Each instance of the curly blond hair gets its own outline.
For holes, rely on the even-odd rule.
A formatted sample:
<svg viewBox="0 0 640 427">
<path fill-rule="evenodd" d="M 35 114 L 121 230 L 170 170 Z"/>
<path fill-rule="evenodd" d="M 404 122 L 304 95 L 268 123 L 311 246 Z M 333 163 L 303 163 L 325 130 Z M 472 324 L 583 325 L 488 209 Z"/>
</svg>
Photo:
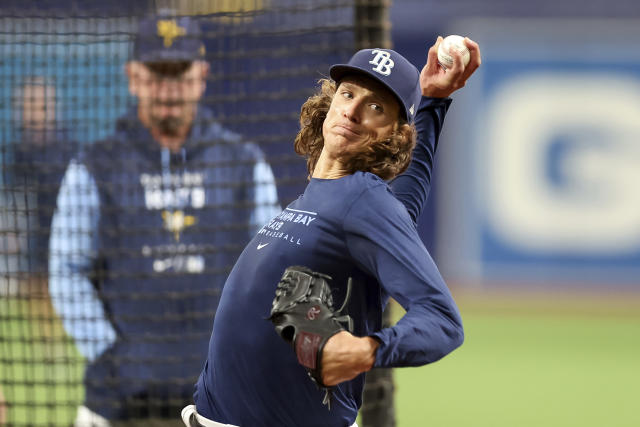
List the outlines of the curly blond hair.
<svg viewBox="0 0 640 427">
<path fill-rule="evenodd" d="M 350 147 L 343 160 L 343 164 L 350 174 L 360 171 L 370 172 L 377 175 L 384 180 L 388 180 L 400 174 L 406 170 L 411 159 L 411 154 L 416 143 L 416 131 L 414 125 L 409 125 L 403 118 L 399 118 L 398 124 L 392 134 L 381 140 L 374 141 L 366 140 Z M 324 146 L 323 129 L 323 124 L 338 86 L 334 81 L 324 78 L 319 80 L 319 90 L 302 105 L 300 116 L 300 130 L 295 138 L 294 147 L 296 153 L 306 158 L 308 172 L 311 177 Z"/>
</svg>

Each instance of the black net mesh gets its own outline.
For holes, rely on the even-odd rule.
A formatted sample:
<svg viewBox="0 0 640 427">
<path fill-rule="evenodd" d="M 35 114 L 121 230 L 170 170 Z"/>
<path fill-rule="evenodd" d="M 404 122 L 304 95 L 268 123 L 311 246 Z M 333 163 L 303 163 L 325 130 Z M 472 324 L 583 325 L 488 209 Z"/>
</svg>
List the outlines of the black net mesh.
<svg viewBox="0 0 640 427">
<path fill-rule="evenodd" d="M 376 13 L 362 12 L 370 3 L 379 8 L 381 3 L 343 0 L 151 1 L 55 1 L 4 1 L 0 7 L 0 139 L 0 425 L 72 425 L 82 404 L 113 422 L 139 418 L 168 418 L 177 426 L 177 411 L 188 403 L 205 354 L 222 282 L 250 236 L 278 206 L 286 205 L 303 190 L 307 175 L 305 163 L 292 149 L 300 107 L 331 64 L 346 60 L 370 33 L 385 27 Z M 141 18 L 161 15 L 164 24 L 154 27 L 167 49 L 187 39 L 201 42 L 200 59 L 171 58 L 140 65 L 133 62 Z M 183 22 L 185 15 L 199 27 L 197 32 Z"/>
<path fill-rule="evenodd" d="M 0 9 L 1 89 L 0 200 L 0 425 L 71 425 L 81 404 L 115 422 L 139 418 L 176 418 L 177 410 L 187 403 L 203 360 L 221 284 L 252 232 L 279 205 L 286 205 L 303 189 L 306 177 L 305 163 L 292 152 L 299 108 L 330 64 L 347 59 L 364 36 L 383 27 L 376 14 L 366 12 L 367 1 L 254 1 L 134 2 L 82 2 L 74 1 L 4 2 Z M 182 70 L 160 63 L 141 70 L 133 62 L 141 18 L 159 14 L 166 21 L 162 31 L 165 43 L 182 38 L 201 41 L 208 71 L 190 73 L 187 83 L 177 83 Z M 181 33 L 183 15 L 198 25 L 198 34 Z M 201 77 L 202 90 L 193 90 Z"/>
</svg>

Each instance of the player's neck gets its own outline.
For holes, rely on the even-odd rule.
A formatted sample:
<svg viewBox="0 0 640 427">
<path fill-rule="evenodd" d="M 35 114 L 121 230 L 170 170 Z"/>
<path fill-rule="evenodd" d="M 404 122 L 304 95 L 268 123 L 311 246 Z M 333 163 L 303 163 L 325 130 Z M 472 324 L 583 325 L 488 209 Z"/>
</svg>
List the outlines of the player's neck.
<svg viewBox="0 0 640 427">
<path fill-rule="evenodd" d="M 183 134 L 185 135 L 177 136 L 169 136 L 158 132 L 152 129 L 151 132 L 153 138 L 160 146 L 164 148 L 168 148 L 171 152 L 175 153 L 179 151 L 182 147 L 187 138 L 188 131 Z"/>
<path fill-rule="evenodd" d="M 327 179 L 338 179 L 350 174 L 349 173 L 338 159 L 332 158 L 323 150 L 320 155 L 312 173 L 312 178 Z"/>
</svg>

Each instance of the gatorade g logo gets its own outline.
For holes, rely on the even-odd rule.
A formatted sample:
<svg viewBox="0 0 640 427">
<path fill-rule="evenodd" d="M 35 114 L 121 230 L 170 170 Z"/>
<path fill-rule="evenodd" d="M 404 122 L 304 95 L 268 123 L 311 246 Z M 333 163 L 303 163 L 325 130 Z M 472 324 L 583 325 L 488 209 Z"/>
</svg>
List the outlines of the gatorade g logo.
<svg viewBox="0 0 640 427">
<path fill-rule="evenodd" d="M 376 49 L 370 52 L 376 56 L 368 63 L 375 65 L 373 70 L 385 76 L 391 75 L 391 71 L 394 65 L 394 61 L 390 57 L 390 53 L 386 51 Z"/>
</svg>

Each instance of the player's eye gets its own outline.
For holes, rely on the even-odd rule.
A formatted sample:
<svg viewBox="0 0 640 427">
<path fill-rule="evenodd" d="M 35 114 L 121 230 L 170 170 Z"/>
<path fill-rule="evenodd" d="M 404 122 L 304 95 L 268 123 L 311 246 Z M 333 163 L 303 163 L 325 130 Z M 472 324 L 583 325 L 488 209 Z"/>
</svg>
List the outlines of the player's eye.
<svg viewBox="0 0 640 427">
<path fill-rule="evenodd" d="M 374 104 L 370 104 L 370 108 L 375 111 L 380 113 L 384 112 L 384 108 L 379 104 L 372 103 Z"/>
<path fill-rule="evenodd" d="M 353 94 L 351 92 L 347 91 L 342 91 L 341 94 L 344 98 L 351 99 L 353 98 Z"/>
</svg>

